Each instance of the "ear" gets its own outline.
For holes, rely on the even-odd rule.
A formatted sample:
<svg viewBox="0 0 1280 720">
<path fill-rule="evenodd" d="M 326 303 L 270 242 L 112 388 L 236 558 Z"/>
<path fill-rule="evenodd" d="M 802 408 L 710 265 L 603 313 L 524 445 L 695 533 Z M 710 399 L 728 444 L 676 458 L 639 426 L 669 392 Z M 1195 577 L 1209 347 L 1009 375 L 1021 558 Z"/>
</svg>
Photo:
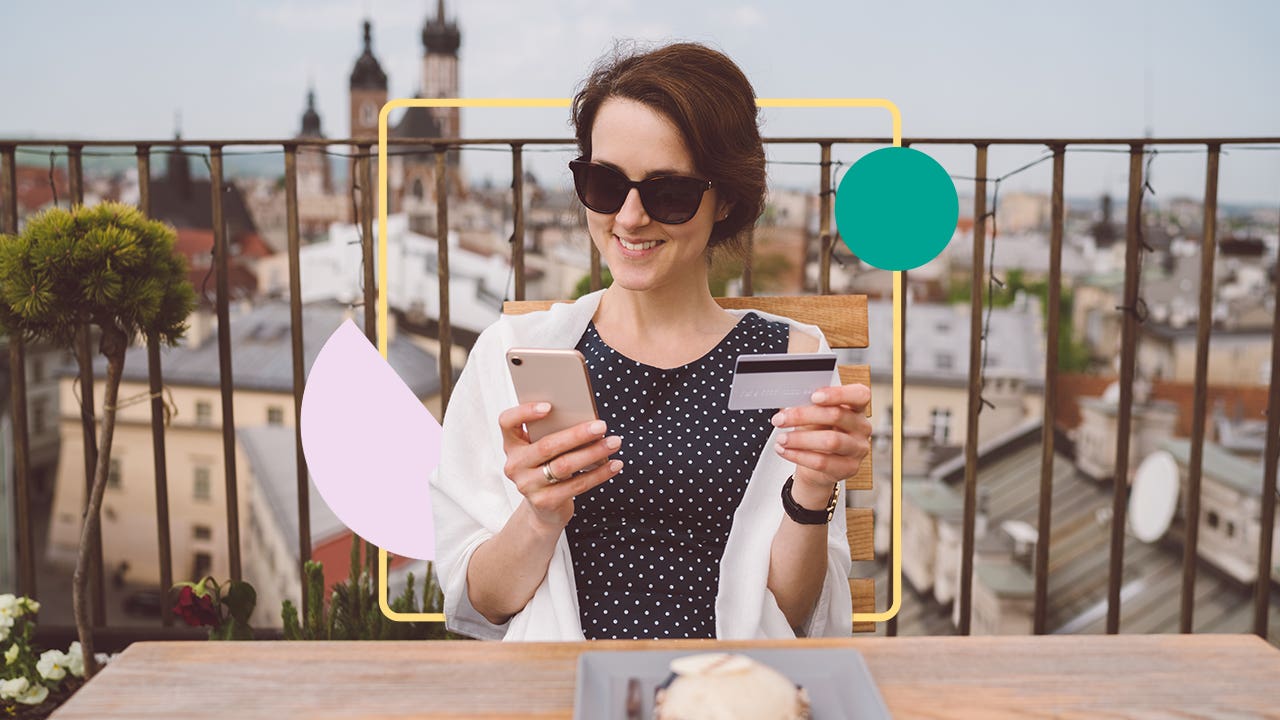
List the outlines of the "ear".
<svg viewBox="0 0 1280 720">
<path fill-rule="evenodd" d="M 717 206 L 716 217 L 716 222 L 720 222 L 726 220 L 731 213 L 734 206 L 733 202 L 725 201 L 720 201 Z"/>
</svg>

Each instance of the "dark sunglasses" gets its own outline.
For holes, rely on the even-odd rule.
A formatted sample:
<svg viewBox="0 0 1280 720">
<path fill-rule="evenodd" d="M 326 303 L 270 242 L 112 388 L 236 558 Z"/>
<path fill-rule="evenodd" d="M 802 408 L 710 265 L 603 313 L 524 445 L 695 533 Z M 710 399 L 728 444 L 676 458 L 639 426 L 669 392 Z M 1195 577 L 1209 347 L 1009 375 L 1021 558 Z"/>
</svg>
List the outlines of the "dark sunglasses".
<svg viewBox="0 0 1280 720">
<path fill-rule="evenodd" d="M 631 189 L 636 187 L 647 215 L 659 224 L 682 224 L 692 219 L 700 207 L 702 195 L 714 186 L 712 181 L 684 176 L 658 176 L 639 181 L 632 181 L 616 169 L 577 158 L 568 164 L 573 173 L 577 195 L 585 206 L 595 212 L 606 214 L 616 213 L 621 209 Z"/>
</svg>

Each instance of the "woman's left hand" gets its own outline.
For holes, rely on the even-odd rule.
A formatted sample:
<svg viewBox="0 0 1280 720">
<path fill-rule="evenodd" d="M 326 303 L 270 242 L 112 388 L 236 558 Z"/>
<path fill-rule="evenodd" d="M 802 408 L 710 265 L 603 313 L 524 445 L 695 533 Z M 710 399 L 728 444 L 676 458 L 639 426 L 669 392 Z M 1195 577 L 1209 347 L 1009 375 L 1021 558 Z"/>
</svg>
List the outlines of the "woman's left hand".
<svg viewBox="0 0 1280 720">
<path fill-rule="evenodd" d="M 865 410 L 871 399 L 870 389 L 861 383 L 822 388 L 813 394 L 811 405 L 782 409 L 772 417 L 772 423 L 778 428 L 793 428 L 790 432 L 780 434 L 776 444 L 777 450 L 782 457 L 796 464 L 795 481 L 830 492 L 831 485 L 854 475 L 869 452 L 872 425 L 865 415 Z"/>
</svg>

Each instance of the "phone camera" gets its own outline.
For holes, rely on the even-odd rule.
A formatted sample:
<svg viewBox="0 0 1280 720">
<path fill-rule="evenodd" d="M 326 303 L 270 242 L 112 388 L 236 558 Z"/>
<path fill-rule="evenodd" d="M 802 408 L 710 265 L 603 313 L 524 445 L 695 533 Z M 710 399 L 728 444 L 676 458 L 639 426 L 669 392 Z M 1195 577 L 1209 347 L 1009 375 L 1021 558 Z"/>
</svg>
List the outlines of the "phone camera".
<svg viewBox="0 0 1280 720">
<path fill-rule="evenodd" d="M 518 357 L 512 357 L 511 361 L 513 365 L 518 366 L 522 365 L 523 361 Z"/>
</svg>

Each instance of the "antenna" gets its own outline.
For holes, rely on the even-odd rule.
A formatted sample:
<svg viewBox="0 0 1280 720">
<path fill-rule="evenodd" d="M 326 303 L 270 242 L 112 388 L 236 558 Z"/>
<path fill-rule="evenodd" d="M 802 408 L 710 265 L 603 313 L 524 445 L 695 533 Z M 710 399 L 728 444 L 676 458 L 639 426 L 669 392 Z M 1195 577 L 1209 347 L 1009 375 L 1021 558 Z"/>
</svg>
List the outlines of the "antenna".
<svg viewBox="0 0 1280 720">
<path fill-rule="evenodd" d="M 1151 454 L 1139 466 L 1131 487 L 1128 509 L 1130 531 L 1138 540 L 1149 544 L 1157 541 L 1166 533 L 1175 513 L 1180 493 L 1180 470 L 1173 456 L 1169 452 L 1161 450 Z M 1198 519 L 1188 519 L 1189 523 Z"/>
</svg>

